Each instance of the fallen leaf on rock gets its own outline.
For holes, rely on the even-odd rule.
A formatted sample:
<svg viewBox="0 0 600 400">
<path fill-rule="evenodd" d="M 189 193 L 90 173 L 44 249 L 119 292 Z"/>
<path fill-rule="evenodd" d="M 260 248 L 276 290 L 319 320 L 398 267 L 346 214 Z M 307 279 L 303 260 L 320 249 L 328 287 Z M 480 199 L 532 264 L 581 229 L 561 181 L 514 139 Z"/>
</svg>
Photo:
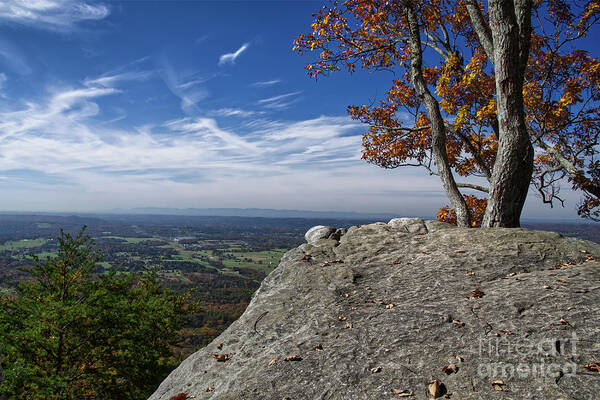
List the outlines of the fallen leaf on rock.
<svg viewBox="0 0 600 400">
<path fill-rule="evenodd" d="M 586 293 L 589 291 L 586 289 L 579 289 L 575 290 L 575 293 Z"/>
<path fill-rule="evenodd" d="M 215 390 L 214 387 L 207 387 L 205 391 L 207 392 L 211 392 Z"/>
<path fill-rule="evenodd" d="M 472 296 L 468 298 L 471 299 L 478 299 L 484 296 L 485 294 L 484 292 L 478 289 L 477 289 L 473 291 L 472 292 Z"/>
<path fill-rule="evenodd" d="M 563 283 L 568 283 L 570 282 L 566 279 L 557 277 L 554 277 L 555 280 Z"/>
<path fill-rule="evenodd" d="M 318 345 L 314 347 L 314 350 L 321 351 L 323 351 L 323 347 L 322 344 L 318 344 Z"/>
<path fill-rule="evenodd" d="M 215 359 L 219 362 L 224 362 L 229 360 L 230 358 L 230 354 L 216 354 L 212 356 Z"/>
<path fill-rule="evenodd" d="M 352 323 L 348 323 L 346 324 L 345 324 L 344 328 L 348 329 L 353 327 L 353 324 Z"/>
<path fill-rule="evenodd" d="M 585 260 L 586 262 L 589 261 L 595 261 L 595 258 L 592 256 L 586 256 Z"/>
<path fill-rule="evenodd" d="M 453 320 L 452 323 L 462 327 L 465 326 L 465 323 L 461 321 L 457 320 Z"/>
<path fill-rule="evenodd" d="M 371 368 L 370 371 L 372 373 L 377 373 L 381 372 L 382 368 L 381 366 L 376 366 L 378 367 Z"/>
<path fill-rule="evenodd" d="M 372 300 L 371 302 L 375 304 L 379 305 L 383 304 L 383 301 L 379 300 Z"/>
<path fill-rule="evenodd" d="M 442 368 L 442 372 L 447 373 L 445 374 L 449 375 L 453 373 L 457 373 L 458 371 L 458 367 L 456 364 L 452 363 L 447 365 Z"/>
<path fill-rule="evenodd" d="M 349 297 L 349 293 L 344 293 L 343 296 L 347 298 Z"/>
<path fill-rule="evenodd" d="M 306 254 L 299 260 L 303 262 L 307 262 L 311 260 L 312 258 L 312 256 L 310 254 Z"/>
<path fill-rule="evenodd" d="M 347 319 L 347 317 L 340 315 L 338 315 L 338 320 L 341 321 L 346 321 Z"/>
<path fill-rule="evenodd" d="M 401 264 L 402 264 L 402 261 L 399 259 L 396 260 L 388 264 L 390 266 Z"/>
<path fill-rule="evenodd" d="M 411 391 L 402 389 L 393 389 L 392 392 L 393 394 L 398 396 L 399 397 L 410 397 L 413 395 Z"/>
<path fill-rule="evenodd" d="M 388 309 L 390 309 L 394 307 L 396 305 L 392 304 L 387 304 L 385 308 Z"/>
<path fill-rule="evenodd" d="M 273 359 L 269 362 L 268 366 L 271 366 L 277 363 L 278 359 L 279 358 L 275 358 Z"/>
<path fill-rule="evenodd" d="M 180 393 L 176 395 L 171 397 L 169 400 L 184 400 L 188 399 L 188 394 L 186 393 Z"/>
<path fill-rule="evenodd" d="M 571 326 L 570 323 L 563 318 L 561 318 L 560 321 L 560 323 L 564 325 Z"/>
<path fill-rule="evenodd" d="M 217 345 L 216 348 L 220 350 L 223 348 L 223 343 L 221 343 Z"/>
<path fill-rule="evenodd" d="M 299 355 L 290 355 L 283 360 L 286 361 L 301 361 L 302 359 L 303 358 Z"/>
<path fill-rule="evenodd" d="M 503 390 L 503 387 L 505 384 L 503 380 L 497 380 L 490 382 L 490 383 L 494 389 L 494 390 L 501 391 Z"/>
<path fill-rule="evenodd" d="M 470 271 L 466 273 L 465 272 L 465 276 L 471 276 L 475 275 L 475 272 L 474 271 Z"/>
<path fill-rule="evenodd" d="M 551 289 L 552 287 L 548 285 L 545 285 L 541 287 L 544 289 Z"/>
<path fill-rule="evenodd" d="M 464 361 L 464 358 L 459 355 L 456 355 L 455 357 L 458 362 L 461 363 Z"/>
<path fill-rule="evenodd" d="M 464 253 L 467 251 L 465 250 L 455 250 L 456 255 L 457 254 Z"/>
<path fill-rule="evenodd" d="M 598 362 L 593 362 L 595 363 L 590 363 L 583 366 L 586 369 L 590 371 L 595 371 L 599 373 L 600 375 L 600 363 Z"/>
<path fill-rule="evenodd" d="M 434 398 L 438 398 L 443 395 L 443 390 L 442 386 L 438 380 L 437 379 L 430 382 L 428 382 L 428 389 L 429 395 L 433 397 Z"/>
</svg>

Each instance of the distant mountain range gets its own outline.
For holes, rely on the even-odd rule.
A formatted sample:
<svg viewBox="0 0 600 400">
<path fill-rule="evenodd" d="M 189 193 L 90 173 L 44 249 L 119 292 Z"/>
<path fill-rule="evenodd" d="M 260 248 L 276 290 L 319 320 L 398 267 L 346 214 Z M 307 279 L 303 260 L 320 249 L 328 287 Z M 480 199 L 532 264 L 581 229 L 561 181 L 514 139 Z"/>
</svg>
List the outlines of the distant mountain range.
<svg viewBox="0 0 600 400">
<path fill-rule="evenodd" d="M 144 208 L 122 209 L 114 209 L 105 212 L 113 214 L 136 214 L 159 215 L 201 216 L 221 216 L 244 217 L 281 218 L 306 218 L 310 219 L 315 218 L 340 219 L 362 219 L 385 220 L 400 216 L 401 215 L 388 214 L 368 213 L 337 211 L 324 211 L 290 210 L 265 209 L 255 208 L 187 208 L 183 209 L 177 208 L 169 208 L 145 207 Z"/>
</svg>

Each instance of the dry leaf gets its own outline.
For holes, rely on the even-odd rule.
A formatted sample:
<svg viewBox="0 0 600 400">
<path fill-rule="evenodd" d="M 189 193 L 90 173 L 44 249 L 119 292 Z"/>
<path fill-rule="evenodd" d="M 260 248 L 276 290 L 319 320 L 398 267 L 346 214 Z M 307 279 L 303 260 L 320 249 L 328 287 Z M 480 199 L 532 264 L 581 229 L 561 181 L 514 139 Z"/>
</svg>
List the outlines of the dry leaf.
<svg viewBox="0 0 600 400">
<path fill-rule="evenodd" d="M 545 285 L 541 287 L 544 289 L 551 289 L 552 287 L 548 285 Z"/>
<path fill-rule="evenodd" d="M 341 321 L 346 321 L 347 319 L 347 317 L 340 315 L 338 315 L 338 320 Z"/>
<path fill-rule="evenodd" d="M 590 371 L 595 371 L 599 373 L 600 375 L 600 363 L 598 362 L 593 362 L 595 363 L 590 363 L 583 366 L 586 369 Z"/>
<path fill-rule="evenodd" d="M 557 277 L 554 277 L 555 280 L 563 283 L 568 283 L 570 282 L 566 279 Z"/>
<path fill-rule="evenodd" d="M 387 304 L 385 308 L 387 309 L 390 309 L 394 307 L 394 304 L 388 304 L 388 306 Z"/>
<path fill-rule="evenodd" d="M 455 250 L 456 255 L 457 254 L 464 253 L 467 251 L 463 250 Z"/>
<path fill-rule="evenodd" d="M 402 264 L 402 261 L 399 259 L 398 259 L 394 261 L 393 262 L 388 264 L 390 266 L 401 264 Z"/>
<path fill-rule="evenodd" d="M 221 343 L 217 345 L 216 348 L 220 350 L 223 348 L 223 343 Z"/>
<path fill-rule="evenodd" d="M 503 380 L 497 380 L 490 382 L 490 383 L 494 389 L 494 390 L 501 391 L 503 390 L 502 386 L 506 385 L 505 384 Z"/>
<path fill-rule="evenodd" d="M 452 363 L 448 365 L 447 365 L 442 368 L 442 372 L 443 372 L 449 375 L 453 373 L 457 373 L 458 371 L 458 367 L 456 364 Z"/>
<path fill-rule="evenodd" d="M 465 272 L 465 276 L 474 276 L 475 274 L 475 272 L 474 271 L 470 271 L 466 273 Z"/>
<path fill-rule="evenodd" d="M 375 304 L 379 305 L 383 304 L 383 301 L 379 300 L 372 300 L 371 302 Z"/>
<path fill-rule="evenodd" d="M 380 366 L 372 368 L 370 370 L 371 373 L 377 373 L 381 372 L 382 368 L 383 367 Z"/>
<path fill-rule="evenodd" d="M 321 351 L 323 351 L 323 347 L 322 344 L 318 344 L 318 345 L 314 347 L 314 350 Z"/>
<path fill-rule="evenodd" d="M 484 296 L 485 294 L 484 292 L 478 289 L 475 290 L 471 292 L 473 293 L 472 296 L 468 298 L 470 299 L 478 299 Z"/>
<path fill-rule="evenodd" d="M 273 359 L 269 362 L 268 366 L 271 366 L 277 363 L 278 359 L 279 358 L 275 358 Z"/>
<path fill-rule="evenodd" d="M 214 387 L 207 387 L 205 391 L 207 392 L 211 392 L 215 390 Z"/>
<path fill-rule="evenodd" d="M 230 354 L 216 354 L 212 356 L 215 359 L 219 362 L 224 362 L 229 360 L 230 358 Z"/>
<path fill-rule="evenodd" d="M 459 355 L 456 355 L 455 357 L 458 362 L 461 363 L 464 361 L 464 358 Z"/>
<path fill-rule="evenodd" d="M 303 262 L 307 262 L 311 260 L 312 258 L 312 256 L 310 254 L 306 254 L 299 260 Z"/>
<path fill-rule="evenodd" d="M 303 358 L 299 355 L 290 355 L 283 360 L 286 361 L 301 361 L 302 359 Z"/>
<path fill-rule="evenodd" d="M 571 326 L 570 323 L 563 318 L 561 318 L 560 321 L 560 323 L 564 325 Z"/>
<path fill-rule="evenodd" d="M 353 327 L 352 323 L 346 323 L 344 327 L 344 328 L 348 329 Z"/>
<path fill-rule="evenodd" d="M 453 320 L 452 323 L 462 327 L 465 326 L 465 323 L 461 321 L 457 320 Z"/>
<path fill-rule="evenodd" d="M 434 398 L 439 398 L 443 393 L 442 387 L 439 381 L 437 379 L 428 383 L 428 391 L 430 395 Z"/>
<path fill-rule="evenodd" d="M 399 397 L 410 397 L 413 395 L 411 391 L 402 389 L 393 389 L 392 392 L 393 394 L 398 396 Z"/>
</svg>

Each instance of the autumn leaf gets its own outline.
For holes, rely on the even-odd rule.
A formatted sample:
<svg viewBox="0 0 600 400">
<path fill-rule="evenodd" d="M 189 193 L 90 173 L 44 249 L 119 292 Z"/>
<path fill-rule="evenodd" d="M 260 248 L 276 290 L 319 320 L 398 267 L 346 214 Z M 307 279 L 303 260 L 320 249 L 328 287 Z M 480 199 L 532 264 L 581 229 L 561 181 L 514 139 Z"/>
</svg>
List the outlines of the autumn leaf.
<svg viewBox="0 0 600 400">
<path fill-rule="evenodd" d="M 442 368 L 442 372 L 447 373 L 445 374 L 449 375 L 453 373 L 457 373 L 459 368 L 458 367 L 456 364 L 452 363 L 447 365 Z"/>
<path fill-rule="evenodd" d="M 428 392 L 430 396 L 434 398 L 438 398 L 445 394 L 445 389 L 443 385 L 443 384 L 436 379 L 432 381 L 428 382 Z"/>
<path fill-rule="evenodd" d="M 215 354 L 214 353 L 213 358 L 219 362 L 225 362 L 229 360 L 230 358 L 230 354 Z"/>
<path fill-rule="evenodd" d="M 299 355 L 289 355 L 283 360 L 286 361 L 301 361 L 303 358 Z"/>
<path fill-rule="evenodd" d="M 392 392 L 392 394 L 396 395 L 400 398 L 405 397 L 409 397 L 413 396 L 412 391 L 401 389 L 393 389 Z"/>
</svg>

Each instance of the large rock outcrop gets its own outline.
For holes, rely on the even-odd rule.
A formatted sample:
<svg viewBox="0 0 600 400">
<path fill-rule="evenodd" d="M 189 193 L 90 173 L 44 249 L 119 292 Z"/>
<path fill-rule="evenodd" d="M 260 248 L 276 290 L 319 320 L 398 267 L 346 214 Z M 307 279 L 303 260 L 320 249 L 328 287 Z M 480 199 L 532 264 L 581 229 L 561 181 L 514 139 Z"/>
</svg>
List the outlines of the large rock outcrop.
<svg viewBox="0 0 600 400">
<path fill-rule="evenodd" d="M 168 400 L 172 397 L 202 399 L 354 399 L 422 399 L 438 396 L 459 399 L 600 399 L 600 363 L 600 298 L 600 245 L 551 233 L 521 229 L 458 229 L 442 223 L 412 219 L 397 219 L 389 222 L 353 227 L 349 231 L 318 228 L 330 236 L 311 233 L 308 243 L 286 253 L 278 267 L 264 281 L 244 314 L 210 345 L 187 358 L 160 386 L 150 400 Z"/>
</svg>

